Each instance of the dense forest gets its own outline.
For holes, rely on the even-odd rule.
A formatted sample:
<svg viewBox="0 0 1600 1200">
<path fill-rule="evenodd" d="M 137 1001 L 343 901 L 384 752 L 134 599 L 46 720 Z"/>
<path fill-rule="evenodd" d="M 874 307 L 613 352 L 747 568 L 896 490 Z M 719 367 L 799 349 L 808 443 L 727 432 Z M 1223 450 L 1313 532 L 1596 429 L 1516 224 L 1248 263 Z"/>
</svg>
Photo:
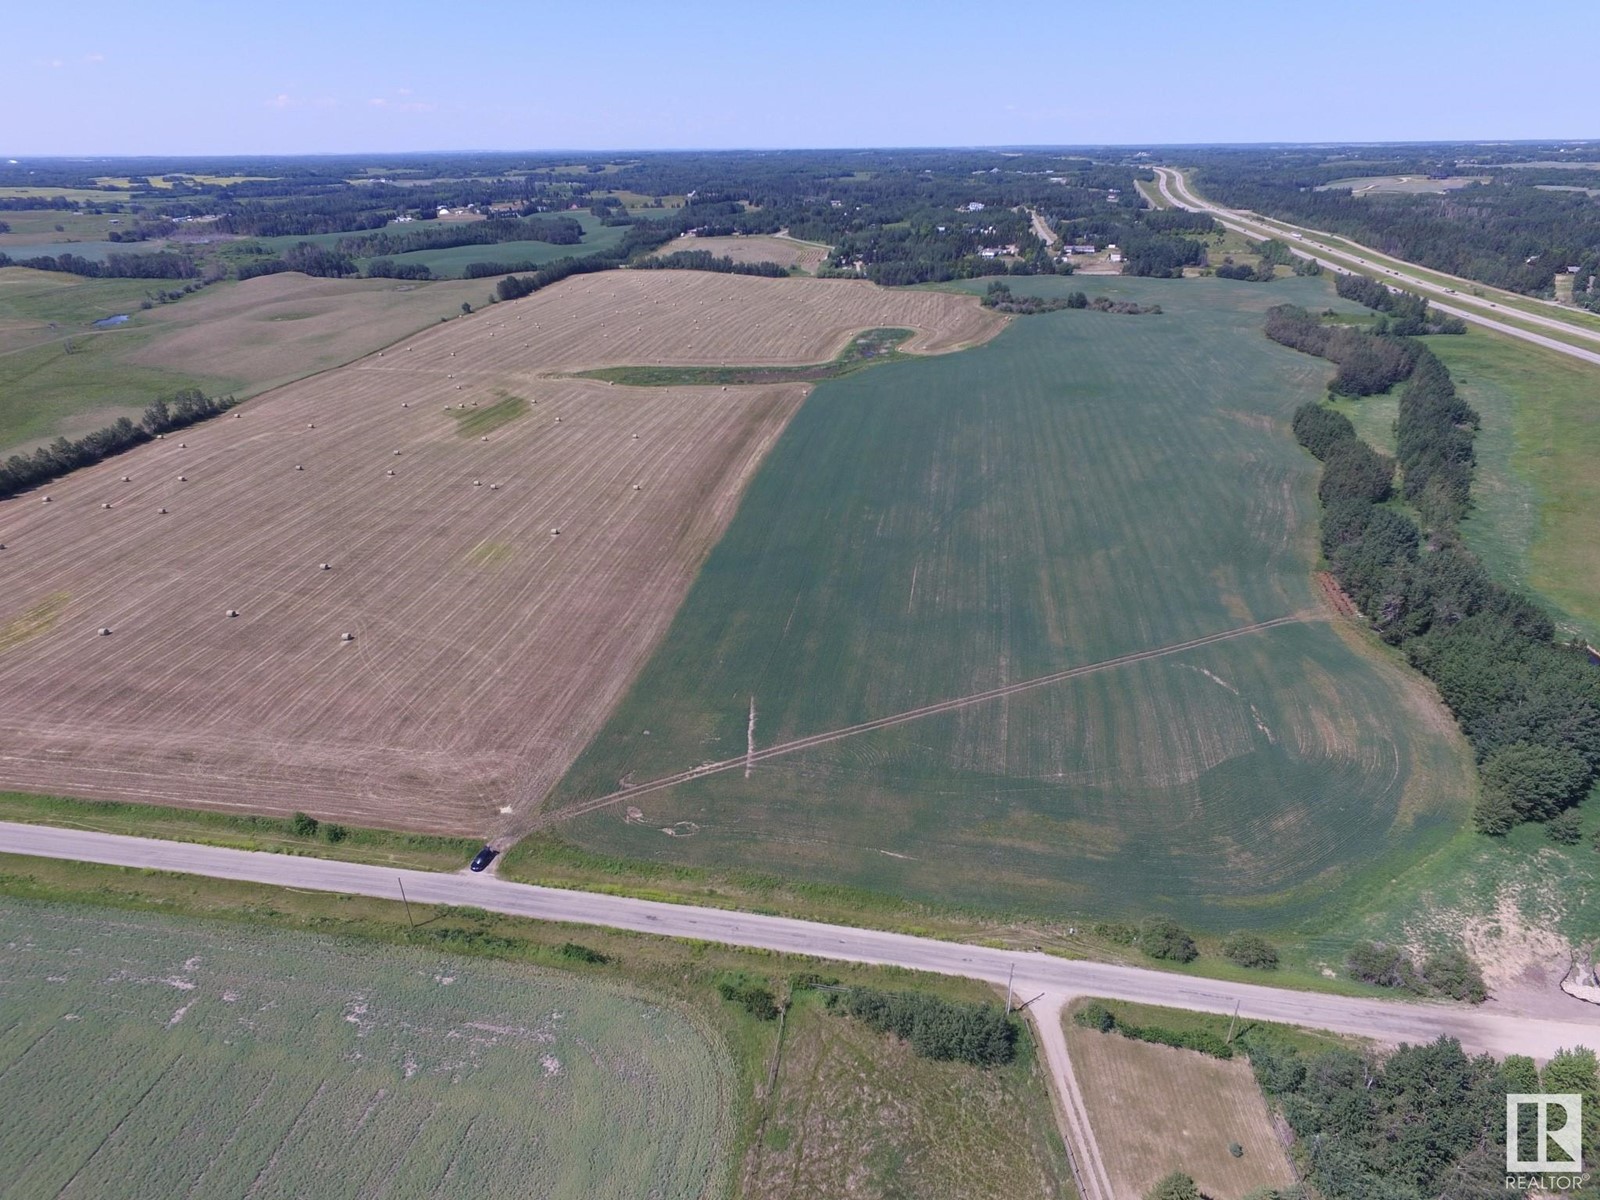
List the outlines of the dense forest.
<svg viewBox="0 0 1600 1200">
<path fill-rule="evenodd" d="M 1456 528 L 1470 507 L 1477 415 L 1460 396 L 1446 367 L 1425 345 L 1384 331 L 1324 326 L 1304 310 L 1280 307 L 1268 314 L 1267 334 L 1295 348 L 1340 362 L 1336 389 L 1349 364 L 1382 364 L 1385 373 L 1405 380 L 1396 420 L 1397 460 L 1389 459 L 1358 438 L 1348 418 L 1313 402 L 1295 412 L 1295 436 L 1321 463 L 1322 551 L 1340 585 L 1382 638 L 1402 651 L 1436 686 L 1474 748 L 1483 784 L 1473 819 L 1480 832 L 1498 836 L 1524 820 L 1544 822 L 1553 841 L 1577 839 L 1575 806 L 1586 796 L 1600 771 L 1600 678 L 1582 645 L 1557 643 L 1553 621 L 1525 596 L 1498 583 L 1461 541 Z M 1363 372 L 1348 394 L 1360 394 L 1380 377 Z"/>
</svg>

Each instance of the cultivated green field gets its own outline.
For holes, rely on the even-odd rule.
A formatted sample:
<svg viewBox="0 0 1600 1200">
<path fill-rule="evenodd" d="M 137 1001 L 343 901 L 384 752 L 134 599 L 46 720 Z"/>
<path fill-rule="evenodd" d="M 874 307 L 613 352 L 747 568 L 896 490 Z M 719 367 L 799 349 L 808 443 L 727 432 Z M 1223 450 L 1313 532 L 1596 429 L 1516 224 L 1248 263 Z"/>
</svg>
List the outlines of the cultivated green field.
<svg viewBox="0 0 1600 1200">
<path fill-rule="evenodd" d="M 1224 281 L 1104 279 L 1093 291 L 1163 305 L 1165 316 L 1068 312 L 1018 319 L 991 344 L 955 355 L 886 365 L 819 386 L 770 455 L 660 648 L 606 728 L 547 803 L 561 833 L 588 851 L 663 863 L 759 869 L 923 901 L 1042 914 L 1167 910 L 1204 926 L 1277 924 L 1314 916 L 1342 886 L 1388 874 L 1445 841 L 1472 797 L 1470 762 L 1450 722 L 1414 678 L 1327 613 L 1310 578 L 1315 556 L 1314 466 L 1288 435 L 1288 414 L 1325 388 L 1327 365 L 1272 344 L 1259 332 L 1265 308 L 1288 300 L 1325 308 L 1333 289 L 1320 279 L 1247 286 Z M 665 775 L 991 689 L 1282 619 L 1291 621 L 852 736 L 576 813 L 586 802 Z M 1034 280 L 1013 289 L 1059 295 L 1084 281 Z"/>
<path fill-rule="evenodd" d="M 551 971 L 306 935 L 6 899 L 1 902 L 0 1064 L 9 1100 L 0 1107 L 0 1194 L 19 1197 L 340 1196 L 701 1196 L 719 1190 L 733 1134 L 727 1052 L 690 1019 L 627 989 Z"/>
</svg>

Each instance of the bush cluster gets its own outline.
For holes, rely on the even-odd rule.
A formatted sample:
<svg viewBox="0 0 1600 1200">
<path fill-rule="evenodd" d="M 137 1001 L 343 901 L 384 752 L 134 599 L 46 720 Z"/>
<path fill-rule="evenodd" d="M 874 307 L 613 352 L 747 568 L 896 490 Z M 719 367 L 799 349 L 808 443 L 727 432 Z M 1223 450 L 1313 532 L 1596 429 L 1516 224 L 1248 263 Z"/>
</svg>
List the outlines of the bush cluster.
<svg viewBox="0 0 1600 1200">
<path fill-rule="evenodd" d="M 1489 997 L 1481 971 L 1473 960 L 1461 950 L 1453 948 L 1433 952 L 1427 955 L 1419 968 L 1405 948 L 1369 941 L 1355 943 L 1348 952 L 1346 964 L 1352 978 L 1374 985 L 1405 990 L 1420 995 L 1437 995 L 1480 1004 Z"/>
<path fill-rule="evenodd" d="M 1206 1030 L 1175 1030 L 1153 1025 L 1137 1025 L 1119 1018 L 1107 1006 L 1095 1001 L 1082 1009 L 1073 1017 L 1075 1024 L 1102 1032 L 1117 1032 L 1127 1039 L 1193 1050 L 1221 1059 L 1232 1059 L 1234 1050 L 1221 1036 Z"/>
<path fill-rule="evenodd" d="M 718 983 L 718 990 L 723 999 L 741 1005 L 749 1014 L 762 1021 L 774 1020 L 779 1016 L 780 1009 L 773 991 L 764 982 L 751 979 L 741 975 L 723 980 Z"/>
<path fill-rule="evenodd" d="M 984 1067 L 1008 1063 L 1015 1057 L 1016 1027 L 1006 1014 L 994 1005 L 956 1003 L 922 992 L 891 992 L 861 987 L 830 995 L 830 1004 L 842 1007 L 845 1012 L 877 1031 L 891 1033 L 909 1043 L 916 1054 L 939 1061 L 958 1061 Z"/>
</svg>

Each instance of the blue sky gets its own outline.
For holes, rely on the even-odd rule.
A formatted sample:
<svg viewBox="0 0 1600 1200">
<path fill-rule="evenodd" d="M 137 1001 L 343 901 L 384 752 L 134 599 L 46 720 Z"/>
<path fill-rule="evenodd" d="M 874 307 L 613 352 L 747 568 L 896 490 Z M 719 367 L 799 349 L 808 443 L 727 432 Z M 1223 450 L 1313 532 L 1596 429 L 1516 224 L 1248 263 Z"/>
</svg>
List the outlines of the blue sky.
<svg viewBox="0 0 1600 1200">
<path fill-rule="evenodd" d="M 600 3 L 284 0 L 248 5 L 169 0 L 151 7 L 81 0 L 68 5 L 13 5 L 3 21 L 6 68 L 0 75 L 0 155 L 302 153 L 460 149 L 793 147 L 1554 138 L 1600 137 L 1600 115 L 1585 74 L 1600 27 L 1596 0 L 1535 0 L 1513 6 L 1483 0 L 1361 0 L 1313 5 L 1302 0 L 1138 0 L 1012 4 L 814 0 L 806 5 L 653 0 Z"/>
</svg>

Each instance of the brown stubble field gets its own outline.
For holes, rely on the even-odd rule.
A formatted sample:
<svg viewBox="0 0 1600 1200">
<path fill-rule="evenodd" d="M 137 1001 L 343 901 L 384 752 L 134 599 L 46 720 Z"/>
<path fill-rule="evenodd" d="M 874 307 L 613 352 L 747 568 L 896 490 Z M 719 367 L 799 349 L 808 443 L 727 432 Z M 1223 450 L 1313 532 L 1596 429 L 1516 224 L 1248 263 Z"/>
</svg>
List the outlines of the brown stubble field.
<svg viewBox="0 0 1600 1200">
<path fill-rule="evenodd" d="M 968 298 L 823 283 L 830 296 L 801 295 L 819 282 L 643 271 L 586 277 L 432 330 L 354 365 L 280 389 L 225 415 L 0 505 L 0 788 L 277 813 L 301 809 L 330 820 L 433 832 L 491 833 L 535 805 L 593 735 L 657 641 L 759 462 L 805 396 L 805 386 L 637 389 L 550 376 L 584 366 L 699 361 L 710 351 L 789 364 L 825 359 L 859 329 L 885 324 L 916 327 L 924 347 L 949 347 L 997 326 Z M 473 405 L 508 413 L 504 423 L 463 435 Z"/>
</svg>

